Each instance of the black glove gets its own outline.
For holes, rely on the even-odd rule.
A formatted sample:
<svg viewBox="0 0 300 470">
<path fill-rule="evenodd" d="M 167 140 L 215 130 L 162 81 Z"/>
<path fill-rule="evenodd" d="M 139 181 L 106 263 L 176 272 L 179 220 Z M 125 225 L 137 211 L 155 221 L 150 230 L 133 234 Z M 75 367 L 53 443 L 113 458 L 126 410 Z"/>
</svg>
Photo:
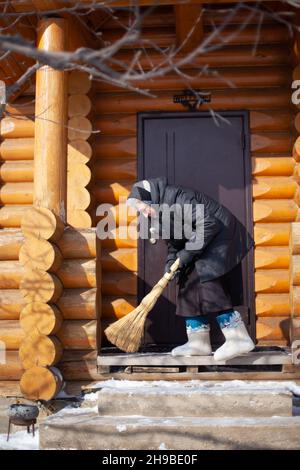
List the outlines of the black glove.
<svg viewBox="0 0 300 470">
<path fill-rule="evenodd" d="M 170 269 L 172 265 L 173 265 L 176 260 L 177 259 L 170 259 L 172 260 L 168 260 L 165 265 L 164 272 L 164 273 L 169 272 L 170 272 Z M 180 271 L 180 269 L 177 269 L 173 275 L 173 278 L 171 279 L 178 278 Z"/>
<path fill-rule="evenodd" d="M 184 269 L 193 259 L 194 255 L 195 254 L 184 249 L 182 249 L 177 253 L 177 257 L 178 257 L 180 261 L 179 265 L 179 269 Z"/>
</svg>

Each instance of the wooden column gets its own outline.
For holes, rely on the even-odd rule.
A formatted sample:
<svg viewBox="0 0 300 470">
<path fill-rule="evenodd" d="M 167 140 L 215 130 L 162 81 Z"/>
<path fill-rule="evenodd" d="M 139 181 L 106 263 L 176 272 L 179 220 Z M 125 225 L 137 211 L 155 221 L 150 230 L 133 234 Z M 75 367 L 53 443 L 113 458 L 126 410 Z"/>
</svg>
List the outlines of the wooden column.
<svg viewBox="0 0 300 470">
<path fill-rule="evenodd" d="M 36 74 L 35 138 L 34 147 L 34 205 L 50 209 L 65 222 L 66 218 L 67 143 L 67 73 L 44 65 Z M 67 23 L 64 18 L 47 18 L 39 21 L 37 35 L 37 42 L 38 48 L 48 51 L 59 52 L 66 49 Z"/>
<path fill-rule="evenodd" d="M 58 369 L 52 367 L 59 361 L 62 355 L 63 345 L 56 336 L 62 324 L 62 315 L 57 304 L 63 292 L 63 285 L 57 274 L 64 258 L 56 244 L 63 234 L 66 221 L 67 171 L 67 73 L 44 65 L 36 74 L 36 92 L 34 146 L 34 206 L 23 215 L 21 225 L 25 240 L 19 252 L 19 260 L 25 271 L 19 286 L 24 298 L 25 305 L 20 314 L 20 323 L 25 334 L 19 348 L 19 356 L 22 366 L 25 371 L 21 378 L 20 387 L 24 396 L 31 399 L 50 400 L 58 393 L 62 385 L 63 379 Z M 67 20 L 60 18 L 44 18 L 38 22 L 37 39 L 38 48 L 48 51 L 59 52 L 66 50 L 67 28 Z"/>
</svg>

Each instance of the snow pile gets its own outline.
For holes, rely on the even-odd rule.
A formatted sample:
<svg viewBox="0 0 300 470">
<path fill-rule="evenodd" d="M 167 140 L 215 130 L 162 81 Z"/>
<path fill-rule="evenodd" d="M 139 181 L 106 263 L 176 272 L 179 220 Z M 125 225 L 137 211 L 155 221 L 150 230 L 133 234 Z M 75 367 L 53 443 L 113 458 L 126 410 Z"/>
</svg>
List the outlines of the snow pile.
<svg viewBox="0 0 300 470">
<path fill-rule="evenodd" d="M 236 392 L 241 393 L 264 393 L 268 394 L 277 393 L 292 393 L 295 395 L 300 395 L 300 386 L 292 381 L 249 381 L 243 380 L 221 381 L 211 381 L 193 380 L 181 382 L 179 381 L 138 381 L 110 379 L 93 384 L 92 388 L 97 390 L 102 389 L 108 390 L 109 389 L 115 392 L 124 392 L 138 394 L 149 393 L 158 395 L 163 394 L 168 394 L 185 393 L 189 395 L 196 392 L 212 393 L 212 394 Z M 95 391 L 86 395 L 84 400 L 91 401 L 95 401 Z"/>
<path fill-rule="evenodd" d="M 7 443 L 7 434 L 0 434 L 0 450 L 39 450 L 39 433 L 37 429 L 33 438 L 32 433 L 28 434 L 26 429 L 21 431 L 18 431 L 10 434 L 9 440 Z"/>
</svg>

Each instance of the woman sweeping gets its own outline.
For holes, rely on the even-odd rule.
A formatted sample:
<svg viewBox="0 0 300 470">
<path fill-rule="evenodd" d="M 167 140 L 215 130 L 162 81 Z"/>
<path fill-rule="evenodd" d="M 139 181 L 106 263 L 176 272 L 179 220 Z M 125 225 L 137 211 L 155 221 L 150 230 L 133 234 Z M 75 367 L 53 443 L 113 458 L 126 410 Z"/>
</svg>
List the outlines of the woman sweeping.
<svg viewBox="0 0 300 470">
<path fill-rule="evenodd" d="M 156 231 L 159 226 L 159 234 L 154 232 L 154 227 L 150 228 L 151 236 L 155 235 L 165 239 L 168 250 L 165 266 L 165 273 L 175 261 L 179 257 L 178 280 L 179 287 L 176 308 L 176 314 L 184 317 L 188 341 L 172 350 L 172 356 L 210 355 L 212 351 L 210 339 L 210 327 L 207 314 L 214 313 L 225 338 L 224 344 L 214 352 L 215 361 L 224 361 L 251 351 L 255 346 L 249 335 L 239 312 L 234 309 L 231 297 L 222 277 L 236 266 L 254 245 L 254 240 L 235 216 L 225 207 L 206 194 L 186 188 L 167 184 L 166 178 L 160 177 L 134 183 L 126 203 L 134 208 L 145 217 L 156 221 Z M 170 207 L 181 208 L 182 218 L 171 216 L 172 212 L 165 210 Z M 199 245 L 199 231 L 194 229 L 201 224 L 203 236 Z M 201 206 L 201 211 L 197 210 Z"/>
</svg>

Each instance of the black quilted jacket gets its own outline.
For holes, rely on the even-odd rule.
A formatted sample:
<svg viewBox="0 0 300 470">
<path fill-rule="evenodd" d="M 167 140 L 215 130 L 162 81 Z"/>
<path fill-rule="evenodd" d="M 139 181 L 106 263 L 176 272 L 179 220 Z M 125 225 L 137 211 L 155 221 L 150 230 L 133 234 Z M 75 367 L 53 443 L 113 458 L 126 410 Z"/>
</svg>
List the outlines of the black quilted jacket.
<svg viewBox="0 0 300 470">
<path fill-rule="evenodd" d="M 192 217 L 188 219 L 192 224 L 190 228 L 191 237 L 180 240 L 173 238 L 174 228 L 171 221 L 170 237 L 165 240 L 168 247 L 168 254 L 166 263 L 176 259 L 177 252 L 181 251 L 186 261 L 188 267 L 195 263 L 196 268 L 202 282 L 217 278 L 226 273 L 236 266 L 254 245 L 254 240 L 240 221 L 225 207 L 207 195 L 198 191 L 191 190 L 187 188 L 179 187 L 167 184 L 167 179 L 163 177 L 148 179 L 151 187 L 151 199 L 154 204 L 165 204 L 169 205 L 178 204 L 182 207 L 186 204 L 190 204 L 196 208 L 196 204 L 203 204 L 204 210 L 204 215 L 203 219 L 204 227 L 204 242 L 201 249 L 187 249 L 188 243 L 195 240 L 195 236 L 193 230 L 195 222 L 195 217 L 199 215 L 196 211 L 192 210 Z M 162 211 L 159 223 L 161 232 L 164 233 L 164 224 L 167 222 L 164 219 L 164 211 Z"/>
</svg>

